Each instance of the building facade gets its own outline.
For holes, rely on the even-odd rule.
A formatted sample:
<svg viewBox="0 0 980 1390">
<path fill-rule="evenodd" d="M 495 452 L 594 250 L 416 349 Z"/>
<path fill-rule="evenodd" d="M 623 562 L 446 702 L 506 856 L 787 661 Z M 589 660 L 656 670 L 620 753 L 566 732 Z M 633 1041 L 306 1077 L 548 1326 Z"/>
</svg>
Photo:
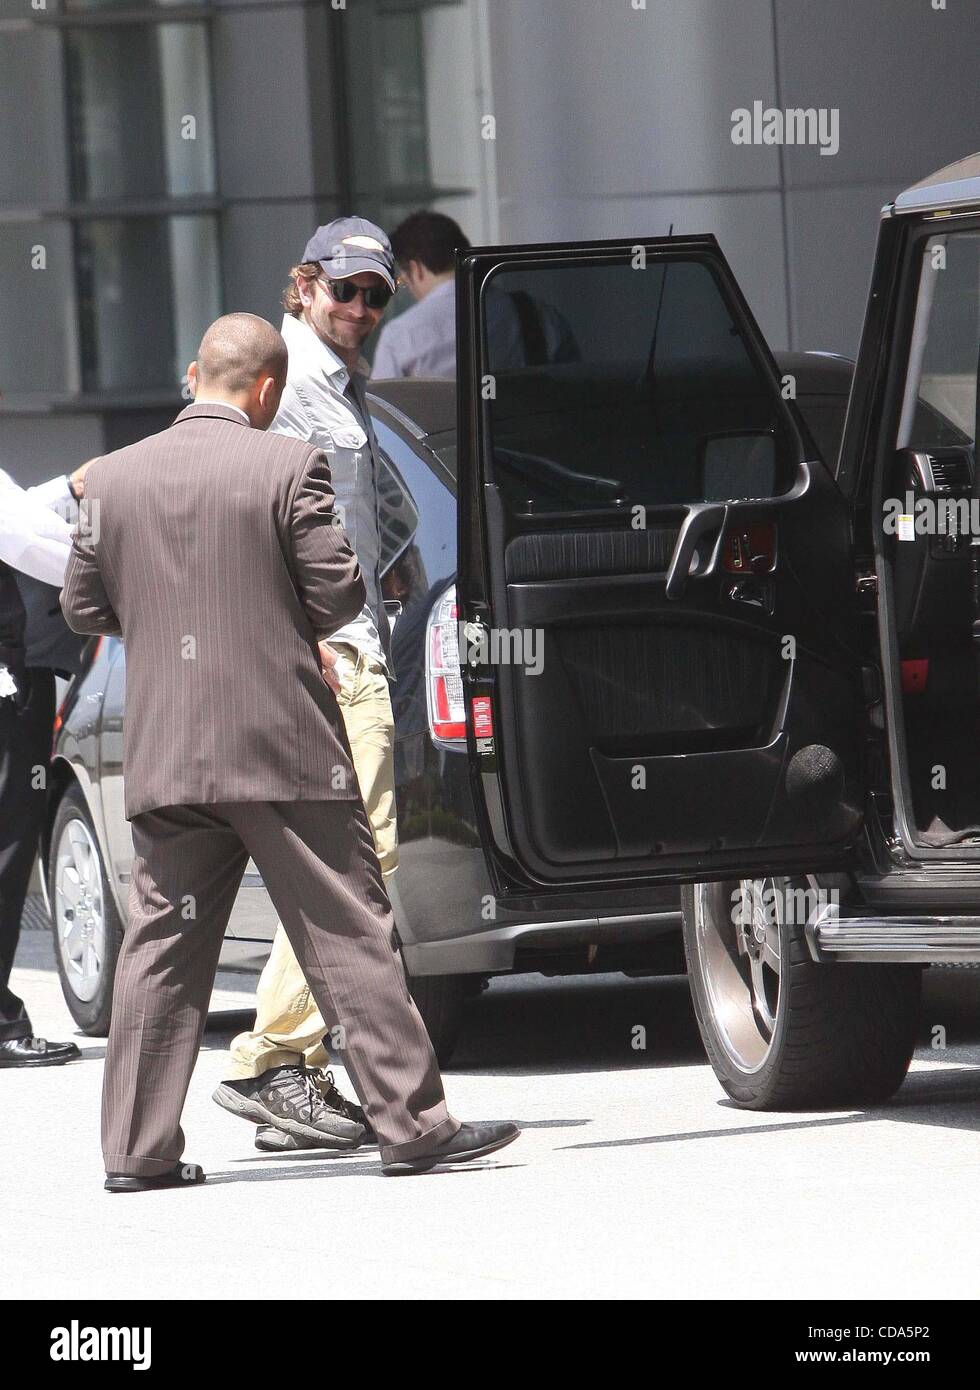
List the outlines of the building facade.
<svg viewBox="0 0 980 1390">
<path fill-rule="evenodd" d="M 864 305 L 879 208 L 903 187 L 980 145 L 976 72 L 980 46 L 979 0 L 533 0 L 0 0 L 0 465 L 29 482 L 163 427 L 181 406 L 184 374 L 206 324 L 221 312 L 246 308 L 276 320 L 281 290 L 314 225 L 354 210 L 390 226 L 415 207 L 432 206 L 456 216 L 474 243 L 716 232 L 773 346 L 854 352 Z M 838 144 L 733 143 L 733 112 L 806 108 L 836 114 Z"/>
</svg>

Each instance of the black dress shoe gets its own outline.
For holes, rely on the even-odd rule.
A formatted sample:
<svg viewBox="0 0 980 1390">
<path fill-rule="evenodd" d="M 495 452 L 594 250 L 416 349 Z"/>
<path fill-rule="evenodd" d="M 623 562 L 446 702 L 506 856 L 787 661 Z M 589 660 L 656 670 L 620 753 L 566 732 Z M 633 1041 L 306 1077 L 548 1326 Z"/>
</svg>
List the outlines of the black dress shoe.
<svg viewBox="0 0 980 1390">
<path fill-rule="evenodd" d="M 55 1066 L 81 1058 L 80 1049 L 73 1043 L 51 1042 L 42 1038 L 30 1036 L 13 1039 L 0 1040 L 0 1068 Z"/>
<path fill-rule="evenodd" d="M 399 1175 L 426 1172 L 439 1165 L 466 1162 L 491 1153 L 513 1142 L 520 1134 L 519 1128 L 512 1123 L 506 1122 L 475 1124 L 463 1123 L 457 1133 L 433 1150 L 419 1157 L 383 1163 L 383 1174 L 388 1175 Z"/>
<path fill-rule="evenodd" d="M 135 1176 L 112 1173 L 106 1173 L 105 1190 L 112 1192 L 135 1192 L 188 1187 L 205 1183 L 206 1175 L 198 1164 L 178 1162 L 171 1170 L 160 1175 L 148 1176 Z"/>
</svg>

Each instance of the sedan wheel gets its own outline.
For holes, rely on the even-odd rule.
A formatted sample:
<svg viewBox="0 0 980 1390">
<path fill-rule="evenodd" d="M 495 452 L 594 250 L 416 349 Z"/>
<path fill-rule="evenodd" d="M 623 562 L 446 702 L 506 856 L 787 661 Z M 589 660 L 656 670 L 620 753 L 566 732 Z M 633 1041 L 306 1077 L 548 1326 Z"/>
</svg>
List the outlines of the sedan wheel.
<svg viewBox="0 0 980 1390">
<path fill-rule="evenodd" d="M 115 967 L 122 931 L 93 824 L 80 787 L 69 788 L 59 805 L 52 828 L 46 869 L 56 960 L 65 1000 L 76 1022 L 87 1035 L 104 1036 L 109 1028 Z"/>
<path fill-rule="evenodd" d="M 74 995 L 83 1002 L 90 1002 L 97 994 L 106 953 L 104 908 L 98 850 L 88 826 L 81 818 L 72 818 L 65 823 L 59 840 L 54 849 L 54 894 L 52 905 L 55 930 L 65 977 Z"/>
</svg>

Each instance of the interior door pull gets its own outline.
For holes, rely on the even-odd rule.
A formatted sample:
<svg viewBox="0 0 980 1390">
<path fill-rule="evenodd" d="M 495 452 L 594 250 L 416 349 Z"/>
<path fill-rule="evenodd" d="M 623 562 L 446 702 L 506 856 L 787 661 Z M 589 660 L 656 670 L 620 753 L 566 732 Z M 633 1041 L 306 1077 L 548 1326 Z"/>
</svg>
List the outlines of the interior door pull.
<svg viewBox="0 0 980 1390">
<path fill-rule="evenodd" d="M 668 599 L 679 599 L 685 591 L 692 563 L 699 541 L 709 532 L 722 530 L 728 508 L 724 504 L 712 503 L 702 503 L 692 506 L 681 525 L 668 570 L 665 593 Z"/>
</svg>

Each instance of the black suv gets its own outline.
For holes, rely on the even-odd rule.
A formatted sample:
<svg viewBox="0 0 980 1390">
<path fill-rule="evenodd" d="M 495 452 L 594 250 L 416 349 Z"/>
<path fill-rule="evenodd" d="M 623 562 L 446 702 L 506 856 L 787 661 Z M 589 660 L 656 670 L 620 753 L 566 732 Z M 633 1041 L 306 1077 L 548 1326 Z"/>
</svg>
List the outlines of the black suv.
<svg viewBox="0 0 980 1390">
<path fill-rule="evenodd" d="M 868 306 L 839 458 L 827 467 L 713 237 L 472 249 L 458 265 L 459 369 L 460 615 L 469 638 L 462 660 L 477 816 L 498 902 L 538 910 L 561 903 L 607 905 L 611 895 L 654 893 L 682 883 L 687 964 L 702 1035 L 719 1079 L 738 1103 L 762 1108 L 878 1101 L 901 1083 L 913 1050 L 923 963 L 980 961 L 980 511 L 975 458 L 980 311 L 980 156 L 969 157 L 908 190 L 883 210 Z M 561 314 L 577 350 L 560 361 L 512 365 L 494 333 L 494 295 L 519 292 Z M 537 674 L 506 658 L 498 633 L 536 634 Z"/>
</svg>

